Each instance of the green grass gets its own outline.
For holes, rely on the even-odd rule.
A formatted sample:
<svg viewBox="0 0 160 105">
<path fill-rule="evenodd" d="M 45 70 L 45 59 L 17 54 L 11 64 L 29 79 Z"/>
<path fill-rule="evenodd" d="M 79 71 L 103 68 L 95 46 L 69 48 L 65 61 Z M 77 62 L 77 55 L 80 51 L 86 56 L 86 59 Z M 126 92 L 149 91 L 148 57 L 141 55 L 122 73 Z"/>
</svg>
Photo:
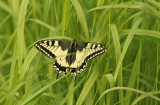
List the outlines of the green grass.
<svg viewBox="0 0 160 105">
<path fill-rule="evenodd" d="M 120 0 L 113 1 L 101 0 L 83 1 L 85 0 L 66 0 L 62 1 L 58 0 L 1 0 L 0 3 L 0 105 L 79 105 L 159 105 L 160 101 L 160 77 L 159 79 L 160 71 L 160 3 L 156 1 L 152 0 L 141 1 L 139 0 L 121 2 Z M 85 71 L 76 77 L 76 81 L 75 82 L 70 74 L 61 76 L 56 80 L 56 71 L 52 68 L 52 64 L 56 59 L 49 59 L 34 48 L 34 43 L 39 40 L 45 38 L 64 39 L 71 40 L 75 39 L 79 42 L 87 41 L 88 42 L 95 42 L 104 44 L 107 48 L 107 52 L 101 56 L 94 59 L 89 62 Z"/>
</svg>

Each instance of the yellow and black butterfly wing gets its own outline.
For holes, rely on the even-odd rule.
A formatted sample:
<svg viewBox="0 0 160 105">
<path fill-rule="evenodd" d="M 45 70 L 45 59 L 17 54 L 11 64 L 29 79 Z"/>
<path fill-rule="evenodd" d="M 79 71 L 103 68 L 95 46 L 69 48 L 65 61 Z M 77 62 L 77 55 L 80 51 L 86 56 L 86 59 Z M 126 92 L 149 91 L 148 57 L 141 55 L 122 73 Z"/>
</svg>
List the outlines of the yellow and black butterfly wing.
<svg viewBox="0 0 160 105">
<path fill-rule="evenodd" d="M 35 47 L 47 56 L 51 58 L 55 58 L 65 56 L 67 55 L 68 48 L 70 47 L 70 43 L 65 41 L 57 40 L 43 40 L 39 41 L 35 43 Z"/>
<path fill-rule="evenodd" d="M 35 43 L 35 47 L 43 53 L 50 58 L 56 58 L 56 62 L 53 65 L 54 69 L 59 72 L 58 73 L 58 74 L 65 73 L 67 68 L 68 67 L 69 67 L 68 63 L 66 61 L 66 57 L 68 53 L 68 50 L 70 46 L 70 43 L 66 41 L 58 40 L 43 40 L 39 41 Z"/>
<path fill-rule="evenodd" d="M 75 62 L 70 66 L 73 68 L 78 68 L 77 73 L 81 73 L 86 67 L 88 59 L 89 60 L 97 56 L 102 54 L 106 51 L 106 47 L 103 45 L 95 43 L 85 42 L 86 43 L 79 44 L 77 47 L 76 55 L 76 59 Z"/>
<path fill-rule="evenodd" d="M 81 73 L 86 67 L 88 59 L 89 60 L 99 55 L 100 55 L 106 51 L 106 47 L 103 45 L 95 43 L 86 42 L 79 44 L 76 43 L 76 41 L 71 42 L 71 43 L 66 41 L 58 40 L 42 40 L 35 43 L 35 47 L 47 56 L 51 58 L 55 58 L 56 60 L 53 66 L 58 72 L 57 77 L 60 74 L 66 74 L 67 70 L 68 69 L 69 69 L 71 74 L 75 77 L 76 75 L 76 73 Z"/>
</svg>

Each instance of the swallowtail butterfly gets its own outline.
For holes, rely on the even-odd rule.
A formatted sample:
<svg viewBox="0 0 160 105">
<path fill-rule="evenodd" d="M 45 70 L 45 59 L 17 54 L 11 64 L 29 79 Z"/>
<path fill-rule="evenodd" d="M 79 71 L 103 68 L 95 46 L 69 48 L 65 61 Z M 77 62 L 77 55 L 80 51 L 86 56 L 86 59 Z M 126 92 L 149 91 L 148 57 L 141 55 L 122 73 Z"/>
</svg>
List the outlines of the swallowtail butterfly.
<svg viewBox="0 0 160 105">
<path fill-rule="evenodd" d="M 52 39 L 48 40 L 41 40 L 35 43 L 35 47 L 43 53 L 50 58 L 55 58 L 56 60 L 54 64 L 53 63 L 53 68 L 58 72 L 57 76 L 57 78 L 59 74 L 67 74 L 68 72 L 75 77 L 76 77 L 76 75 L 82 72 L 86 67 L 88 59 L 89 60 L 97 56 L 102 54 L 106 51 L 106 47 L 104 45 L 100 44 L 87 42 L 82 42 L 84 43 L 78 44 L 74 39 L 72 42 L 61 40 L 55 40 Z"/>
</svg>

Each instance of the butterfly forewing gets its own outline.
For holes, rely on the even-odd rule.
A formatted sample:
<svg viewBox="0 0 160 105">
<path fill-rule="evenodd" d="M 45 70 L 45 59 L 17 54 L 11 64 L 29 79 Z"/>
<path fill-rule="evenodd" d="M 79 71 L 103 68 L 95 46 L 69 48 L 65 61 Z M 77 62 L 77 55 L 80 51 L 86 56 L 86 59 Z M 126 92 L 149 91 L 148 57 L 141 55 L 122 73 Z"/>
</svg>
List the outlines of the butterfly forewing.
<svg viewBox="0 0 160 105">
<path fill-rule="evenodd" d="M 105 52 L 106 50 L 105 46 L 100 44 L 94 43 L 86 42 L 81 44 L 80 43 L 77 47 L 76 56 L 76 61 L 70 66 L 73 67 L 78 68 L 79 66 L 79 69 L 82 69 L 80 70 L 81 72 L 83 68 L 84 70 L 87 64 L 87 61 Z"/>
<path fill-rule="evenodd" d="M 54 57 L 59 58 L 60 58 L 63 57 L 61 58 L 65 57 L 66 53 L 67 55 L 67 51 L 69 47 L 70 43 L 64 41 L 52 40 L 43 40 L 39 41 L 35 43 L 35 47 L 47 56 L 51 58 L 56 58 Z"/>
</svg>

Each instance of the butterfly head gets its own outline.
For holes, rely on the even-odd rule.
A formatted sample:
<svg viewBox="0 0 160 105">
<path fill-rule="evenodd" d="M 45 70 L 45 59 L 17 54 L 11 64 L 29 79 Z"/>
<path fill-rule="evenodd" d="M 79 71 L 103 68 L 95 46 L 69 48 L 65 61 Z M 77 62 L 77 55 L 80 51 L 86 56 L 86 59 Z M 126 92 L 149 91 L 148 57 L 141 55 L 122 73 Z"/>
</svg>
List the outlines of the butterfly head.
<svg viewBox="0 0 160 105">
<path fill-rule="evenodd" d="M 74 39 L 70 46 L 75 47 L 77 46 L 77 43 L 75 39 Z"/>
</svg>

